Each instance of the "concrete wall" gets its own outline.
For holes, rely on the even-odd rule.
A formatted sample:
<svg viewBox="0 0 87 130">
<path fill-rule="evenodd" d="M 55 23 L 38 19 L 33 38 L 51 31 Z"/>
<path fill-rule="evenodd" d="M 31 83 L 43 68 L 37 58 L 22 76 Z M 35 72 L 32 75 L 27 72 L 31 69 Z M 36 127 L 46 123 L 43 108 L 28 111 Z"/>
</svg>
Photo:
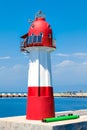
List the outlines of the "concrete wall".
<svg viewBox="0 0 87 130">
<path fill-rule="evenodd" d="M 71 120 L 61 121 L 53 122 L 49 123 L 45 123 L 41 121 L 31 120 L 26 120 L 25 116 L 10 117 L 6 118 L 0 118 L 0 130 L 87 130 L 87 110 L 82 110 L 78 111 L 72 111 L 58 112 L 57 111 L 56 116 L 60 115 L 64 115 L 64 114 L 66 115 L 70 113 L 77 114 L 81 115 L 80 118 Z"/>
</svg>

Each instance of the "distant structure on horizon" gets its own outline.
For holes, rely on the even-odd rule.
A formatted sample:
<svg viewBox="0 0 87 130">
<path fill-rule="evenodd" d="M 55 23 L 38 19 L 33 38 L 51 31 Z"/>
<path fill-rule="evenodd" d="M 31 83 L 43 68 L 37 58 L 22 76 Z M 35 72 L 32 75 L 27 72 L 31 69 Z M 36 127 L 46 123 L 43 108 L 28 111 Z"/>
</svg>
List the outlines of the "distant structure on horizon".
<svg viewBox="0 0 87 130">
<path fill-rule="evenodd" d="M 28 33 L 20 37 L 24 40 L 23 41 L 21 44 L 21 51 L 29 54 L 29 62 L 28 79 L 28 95 L 27 106 L 26 119 L 39 120 L 49 117 L 53 117 L 55 116 L 54 103 L 53 90 L 52 85 L 51 66 L 50 57 L 50 53 L 56 49 L 55 40 L 53 40 L 52 30 L 50 24 L 46 22 L 45 17 L 45 16 L 40 10 L 35 16 L 35 18 L 33 22 L 32 20 Z"/>
</svg>

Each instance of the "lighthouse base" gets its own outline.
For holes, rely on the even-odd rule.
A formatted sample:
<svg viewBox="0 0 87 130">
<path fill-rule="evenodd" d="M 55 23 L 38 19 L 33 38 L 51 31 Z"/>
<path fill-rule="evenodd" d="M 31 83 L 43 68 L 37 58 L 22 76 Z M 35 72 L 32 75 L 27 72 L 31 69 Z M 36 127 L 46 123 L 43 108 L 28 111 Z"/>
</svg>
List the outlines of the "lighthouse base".
<svg viewBox="0 0 87 130">
<path fill-rule="evenodd" d="M 40 120 L 44 118 L 55 117 L 54 106 L 54 100 L 53 96 L 37 96 L 39 97 L 35 96 L 30 96 L 28 97 L 27 108 L 26 119 L 33 120 Z"/>
</svg>

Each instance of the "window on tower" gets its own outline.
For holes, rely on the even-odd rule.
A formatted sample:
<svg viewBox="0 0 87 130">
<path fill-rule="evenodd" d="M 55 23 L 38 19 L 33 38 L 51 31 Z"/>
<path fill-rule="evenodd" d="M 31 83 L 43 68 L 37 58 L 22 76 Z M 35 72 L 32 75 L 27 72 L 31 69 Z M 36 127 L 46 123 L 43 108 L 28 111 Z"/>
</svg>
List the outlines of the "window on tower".
<svg viewBox="0 0 87 130">
<path fill-rule="evenodd" d="M 38 36 L 38 42 L 41 42 L 42 41 L 42 37 L 40 36 Z"/>
<path fill-rule="evenodd" d="M 36 35 L 32 34 L 32 35 L 27 37 L 26 40 L 26 44 L 36 43 L 37 41 L 37 43 L 40 42 L 38 43 L 42 42 L 42 39 L 43 33 L 38 34 L 40 35 Z"/>
<path fill-rule="evenodd" d="M 36 44 L 37 40 L 37 36 L 34 35 L 33 42 L 35 42 Z"/>
<path fill-rule="evenodd" d="M 42 42 L 42 35 L 44 34 L 40 33 L 40 35 L 38 37 L 38 42 Z"/>
<path fill-rule="evenodd" d="M 32 43 L 32 36 L 30 36 L 29 35 L 28 44 Z"/>
</svg>

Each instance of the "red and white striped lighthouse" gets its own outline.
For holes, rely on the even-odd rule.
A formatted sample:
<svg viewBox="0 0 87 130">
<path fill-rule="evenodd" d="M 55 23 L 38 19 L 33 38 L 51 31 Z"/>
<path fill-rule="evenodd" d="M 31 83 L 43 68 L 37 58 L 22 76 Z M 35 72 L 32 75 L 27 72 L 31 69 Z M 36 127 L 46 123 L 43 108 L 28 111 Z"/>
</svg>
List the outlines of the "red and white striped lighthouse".
<svg viewBox="0 0 87 130">
<path fill-rule="evenodd" d="M 51 26 L 45 21 L 45 17 L 43 13 L 40 11 L 36 14 L 35 19 L 31 24 L 30 28 L 27 34 L 23 35 L 21 38 L 25 39 L 24 40 L 22 43 L 21 50 L 27 53 L 29 53 L 29 61 L 28 78 L 28 97 L 27 104 L 26 119 L 36 120 L 40 120 L 44 118 L 53 117 L 55 116 L 54 103 L 53 91 L 52 84 L 51 64 L 50 57 L 50 53 L 55 50 L 56 47 L 53 39 Z"/>
</svg>

